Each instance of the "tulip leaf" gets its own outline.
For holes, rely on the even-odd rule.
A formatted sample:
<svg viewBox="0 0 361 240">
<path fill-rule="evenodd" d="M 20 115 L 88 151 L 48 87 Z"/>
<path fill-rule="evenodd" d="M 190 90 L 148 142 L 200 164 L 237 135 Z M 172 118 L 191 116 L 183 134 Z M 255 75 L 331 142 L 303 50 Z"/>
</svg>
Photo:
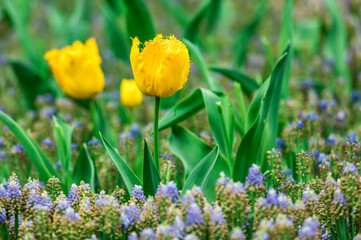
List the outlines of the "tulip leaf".
<svg viewBox="0 0 361 240">
<path fill-rule="evenodd" d="M 238 71 L 220 67 L 218 66 L 210 66 L 210 70 L 214 71 L 223 75 L 233 81 L 240 83 L 247 96 L 250 97 L 254 91 L 255 91 L 259 88 L 259 84 L 253 79 Z"/>
<path fill-rule="evenodd" d="M 206 16 L 212 0 L 204 0 L 201 4 L 200 8 L 197 11 L 195 15 L 186 27 L 184 35 L 185 38 L 194 43 L 195 42 L 198 40 L 198 36 L 200 31 L 200 26 L 202 22 Z"/>
<path fill-rule="evenodd" d="M 150 196 L 148 195 L 154 196 L 159 185 L 161 181 L 160 178 L 158 171 L 154 163 L 154 161 L 147 142 L 144 138 L 144 154 L 143 175 L 143 188 L 145 195 L 146 196 Z"/>
<path fill-rule="evenodd" d="M 189 51 L 190 56 L 191 58 L 195 63 L 198 67 L 201 73 L 209 88 L 213 91 L 224 92 L 223 88 L 221 86 L 211 75 L 198 47 L 195 45 L 190 41 L 186 39 L 183 39 L 183 41 L 186 45 Z"/>
<path fill-rule="evenodd" d="M 258 97 L 263 99 L 256 100 L 258 101 L 259 109 L 256 119 L 247 131 L 240 144 L 237 151 L 233 173 L 233 179 L 236 181 L 244 181 L 246 177 L 249 168 L 254 163 L 263 164 L 260 159 L 263 155 L 263 153 L 269 145 L 262 142 L 266 122 L 269 121 L 268 117 L 270 112 L 273 114 L 272 119 L 276 118 L 274 114 L 278 114 L 279 101 L 280 97 L 280 92 L 282 88 L 283 76 L 287 61 L 287 56 L 289 48 L 287 48 L 286 53 L 280 57 L 273 70 L 271 77 L 259 89 L 260 93 Z M 267 91 L 263 92 L 266 87 Z"/>
<path fill-rule="evenodd" d="M 331 21 L 331 25 L 327 32 L 325 41 L 326 53 L 328 56 L 333 58 L 335 62 L 336 77 L 342 76 L 346 78 L 346 89 L 350 95 L 352 88 L 352 81 L 347 63 L 345 60 L 345 56 L 347 49 L 347 33 L 341 10 L 339 1 L 333 0 L 326 0 L 325 2 Z"/>
<path fill-rule="evenodd" d="M 31 36 L 24 21 L 21 15 L 21 11 L 18 10 L 14 4 L 15 2 L 11 0 L 0 0 L 3 4 L 4 8 L 10 19 L 15 31 L 18 38 L 28 59 L 27 59 L 32 66 L 33 69 L 39 69 L 43 70 L 43 67 L 46 66 L 44 61 L 42 59 L 39 54 L 43 53 L 42 49 L 40 49 L 38 44 L 35 44 L 35 42 Z"/>
<path fill-rule="evenodd" d="M 102 143 L 104 147 L 108 153 L 110 157 L 110 158 L 116 167 L 124 182 L 126 188 L 129 194 L 132 192 L 134 186 L 137 185 L 142 185 L 141 181 L 138 178 L 127 164 L 118 153 L 114 147 L 110 144 L 108 140 L 104 138 L 104 136 L 100 133 L 99 133 Z"/>
<path fill-rule="evenodd" d="M 177 2 L 166 0 L 160 0 L 160 2 L 171 14 L 181 25 L 186 25 L 189 17 L 187 11 L 181 6 Z"/>
<path fill-rule="evenodd" d="M 155 36 L 155 30 L 151 16 L 144 1 L 142 0 L 123 0 L 126 7 L 126 24 L 129 37 L 133 38 L 137 36 L 141 42 L 144 42 L 154 38 Z"/>
<path fill-rule="evenodd" d="M 181 101 L 168 111 L 166 115 L 161 118 L 159 122 L 159 130 L 162 130 L 169 127 L 174 125 L 194 115 L 205 107 L 204 103 L 201 89 L 197 89 L 187 97 Z"/>
<path fill-rule="evenodd" d="M 61 165 L 67 176 L 67 178 L 66 179 L 62 179 L 65 184 L 68 190 L 69 189 L 71 185 L 71 145 L 72 131 L 73 133 L 74 126 L 71 126 L 62 120 L 55 117 L 53 117 L 53 132 L 55 140 L 57 155 L 58 161 L 60 161 Z"/>
<path fill-rule="evenodd" d="M 194 115 L 205 107 L 208 117 L 209 123 L 216 141 L 220 146 L 221 151 L 230 161 L 232 158 L 233 146 L 235 138 L 234 135 L 234 122 L 233 109 L 227 96 L 222 95 L 220 96 L 208 90 L 200 88 L 195 90 L 190 96 L 183 100 L 167 112 L 167 114 L 160 119 L 159 128 L 161 130 L 174 125 Z M 219 108 L 222 107 L 222 114 L 219 113 Z M 217 106 L 218 103 L 222 106 Z"/>
<path fill-rule="evenodd" d="M 293 18 L 292 20 L 293 14 L 292 15 L 293 5 L 293 0 L 286 0 L 286 2 L 283 13 L 282 22 L 280 41 L 279 46 L 279 51 L 281 56 L 282 52 L 282 51 L 286 48 L 288 44 L 292 43 L 293 39 Z M 284 82 L 282 92 L 282 97 L 283 99 L 287 99 L 289 95 L 289 83 L 291 71 L 291 65 L 293 54 L 293 46 L 288 52 L 286 70 L 285 68 L 284 78 Z"/>
<path fill-rule="evenodd" d="M 78 157 L 74 167 L 72 178 L 72 182 L 76 184 L 80 184 L 81 181 L 84 181 L 85 183 L 89 183 L 92 191 L 95 191 L 95 171 L 94 164 L 89 153 L 88 149 L 86 144 L 84 143 Z"/>
<path fill-rule="evenodd" d="M 252 20 L 251 21 L 239 34 L 235 43 L 235 63 L 237 67 L 239 67 L 243 65 L 245 61 L 246 57 L 247 50 L 248 44 L 249 41 L 254 34 L 261 21 L 262 17 L 264 16 L 266 11 L 268 7 L 268 1 L 262 1 L 259 5 Z"/>
<path fill-rule="evenodd" d="M 35 99 L 38 93 L 43 82 L 42 78 L 30 67 L 27 65 L 20 62 L 12 61 L 10 64 L 15 75 L 20 88 L 22 91 L 24 95 L 26 102 L 28 108 L 34 108 L 34 105 Z"/>
<path fill-rule="evenodd" d="M 185 170 L 185 178 L 187 178 L 192 170 L 196 167 L 200 159 L 212 150 L 212 148 L 204 142 L 197 136 L 192 132 L 182 127 L 178 126 L 173 126 L 171 134 L 169 141 L 169 147 L 171 152 L 181 160 Z M 215 194 L 214 189 L 216 182 L 220 175 L 220 172 L 224 172 L 226 176 L 230 176 L 231 174 L 230 166 L 226 159 L 221 155 L 219 154 L 216 161 L 215 166 L 212 171 L 204 190 L 207 194 L 209 200 L 213 200 L 215 198 Z"/>
<path fill-rule="evenodd" d="M 106 27 L 110 42 L 110 45 L 116 57 L 128 63 L 129 61 L 129 46 L 127 40 L 125 36 L 125 32 L 118 23 L 116 14 L 113 11 L 110 7 L 105 4 L 101 7 L 101 10 L 105 20 Z"/>
<path fill-rule="evenodd" d="M 185 31 L 184 37 L 190 41 L 194 43 L 197 42 L 198 38 L 199 38 L 199 34 L 201 31 L 201 26 L 203 22 L 207 21 L 206 29 L 205 34 L 209 35 L 214 31 L 215 31 L 217 23 L 219 20 L 219 16 L 221 11 L 222 1 L 223 0 L 204 0 L 201 4 L 199 8 L 194 16 L 186 26 Z"/>
<path fill-rule="evenodd" d="M 95 101 L 91 101 L 90 106 L 90 111 L 92 119 L 93 124 L 94 122 L 94 127 L 93 134 L 98 138 L 99 138 L 99 134 L 97 133 L 101 132 L 113 145 L 116 143 L 116 137 L 114 136 L 114 132 L 111 131 L 108 121 L 109 118 L 107 118 L 105 108 L 103 104 Z"/>
<path fill-rule="evenodd" d="M 39 175 L 39 179 L 44 182 L 45 182 L 50 178 L 57 175 L 52 165 L 46 156 L 41 150 L 37 144 L 18 124 L 7 115 L 4 112 L 0 111 L 0 121 L 2 121 L 17 138 L 20 144 L 23 146 L 28 157 L 34 165 Z"/>
<path fill-rule="evenodd" d="M 86 33 L 88 29 L 88 26 L 86 21 L 84 21 L 84 17 L 86 16 L 87 10 L 88 5 L 86 0 L 77 0 L 74 7 L 74 10 L 72 14 L 69 19 L 67 31 L 67 43 L 70 44 L 77 40 L 81 40 L 82 41 L 86 40 Z"/>
<path fill-rule="evenodd" d="M 217 145 L 201 160 L 199 162 L 190 173 L 183 186 L 182 192 L 182 196 L 187 192 L 185 191 L 189 190 L 195 186 L 199 186 L 202 190 L 206 198 L 211 201 L 213 199 L 214 201 L 214 188 L 210 191 L 206 189 L 207 182 L 211 175 L 213 169 L 215 165 L 219 153 L 219 149 Z"/>
</svg>

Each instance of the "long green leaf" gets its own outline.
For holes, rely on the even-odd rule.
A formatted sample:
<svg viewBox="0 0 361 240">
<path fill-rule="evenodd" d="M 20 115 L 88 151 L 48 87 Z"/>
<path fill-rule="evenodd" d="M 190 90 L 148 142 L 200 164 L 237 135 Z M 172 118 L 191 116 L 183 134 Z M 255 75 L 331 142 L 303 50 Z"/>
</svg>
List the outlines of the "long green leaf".
<svg viewBox="0 0 361 240">
<path fill-rule="evenodd" d="M 168 111 L 166 115 L 161 118 L 159 122 L 159 130 L 162 130 L 174 125 L 194 115 L 205 107 L 203 99 L 201 89 L 198 88 L 187 97 L 181 101 Z"/>
<path fill-rule="evenodd" d="M 211 192 L 206 190 L 206 185 L 208 180 L 215 165 L 219 152 L 218 146 L 215 146 L 212 151 L 207 154 L 196 166 L 191 172 L 184 184 L 182 191 L 182 197 L 186 191 L 191 189 L 194 186 L 200 186 L 204 194 L 207 199 L 212 198 Z"/>
<path fill-rule="evenodd" d="M 154 196 L 156 192 L 157 188 L 161 182 L 159 174 L 155 165 L 154 162 L 153 158 L 148 145 L 147 141 L 144 139 L 144 154 L 143 175 L 143 188 L 145 195 L 146 196 L 150 196 L 148 195 Z"/>
<path fill-rule="evenodd" d="M 53 130 L 57 151 L 58 159 L 61 163 L 63 168 L 67 171 L 71 171 L 71 142 L 72 134 L 74 127 L 75 126 L 71 126 L 62 120 L 55 117 L 53 117 Z"/>
<path fill-rule="evenodd" d="M 0 111 L 0 119 L 14 134 L 17 138 L 19 142 L 24 148 L 26 152 L 28 157 L 34 165 L 39 175 L 40 181 L 46 182 L 50 178 L 57 175 L 53 167 L 50 162 L 35 141 L 29 137 L 29 135 L 13 120 L 7 115 L 4 112 Z"/>
<path fill-rule="evenodd" d="M 249 24 L 240 32 L 235 43 L 235 63 L 236 67 L 239 67 L 243 65 L 245 61 L 249 40 L 254 34 L 261 21 L 262 17 L 264 16 L 268 6 L 266 1 L 262 1 L 259 6 L 253 18 Z"/>
<path fill-rule="evenodd" d="M 288 44 L 292 44 L 292 47 L 293 45 L 293 13 L 293 0 L 287 0 L 284 8 L 282 20 L 281 34 L 280 38 L 279 49 L 279 53 L 281 56 L 282 51 L 286 48 Z M 291 72 L 291 66 L 293 55 L 293 47 L 288 51 L 287 63 L 284 75 L 284 82 L 282 89 L 282 97 L 283 99 L 287 99 L 289 95 L 289 84 Z"/>
<path fill-rule="evenodd" d="M 233 176 L 234 180 L 239 181 L 244 181 L 247 175 L 249 167 L 254 163 L 262 164 L 260 157 L 265 150 L 264 145 L 268 146 L 266 144 L 262 145 L 262 139 L 264 134 L 264 130 L 267 119 L 269 112 L 277 111 L 278 115 L 279 92 L 282 88 L 283 77 L 286 64 L 287 60 L 287 53 L 284 53 L 278 61 L 272 73 L 270 80 L 262 84 L 267 87 L 267 91 L 264 96 L 262 100 L 262 104 L 256 120 L 247 132 L 240 144 L 237 151 L 235 163 L 233 172 Z M 261 86 L 260 90 L 265 88 Z M 276 105 L 278 109 L 272 109 L 275 108 Z"/>
<path fill-rule="evenodd" d="M 199 158 L 200 159 L 212 150 L 212 148 L 200 139 L 200 138 L 190 131 L 182 127 L 178 126 L 173 126 L 171 134 L 169 141 L 169 147 L 172 153 L 176 156 L 181 160 L 185 170 L 185 178 L 189 177 L 189 174 L 196 166 L 199 162 Z M 216 182 L 219 177 L 221 172 L 224 172 L 226 176 L 231 176 L 231 169 L 229 164 L 223 156 L 219 154 L 214 167 L 203 192 L 207 192 L 208 199 L 211 200 L 215 198 L 215 194 L 214 190 Z"/>
<path fill-rule="evenodd" d="M 201 24 L 205 18 L 207 14 L 207 12 L 210 6 L 212 0 L 204 0 L 201 4 L 195 15 L 192 19 L 188 24 L 185 29 L 184 37 L 189 40 L 189 41 L 194 43 L 198 40 L 200 29 Z"/>
<path fill-rule="evenodd" d="M 85 183 L 89 183 L 92 191 L 95 191 L 95 171 L 92 159 L 88 151 L 87 145 L 84 143 L 81 150 L 78 158 L 75 164 L 72 177 L 72 182 L 76 184 L 80 184 L 81 181 L 84 181 Z"/>
<path fill-rule="evenodd" d="M 126 21 L 127 29 L 129 37 L 133 38 L 137 36 L 142 43 L 155 37 L 155 30 L 151 16 L 148 10 L 144 1 L 142 0 L 124 0 L 125 5 L 127 10 L 126 13 Z"/>
<path fill-rule="evenodd" d="M 187 24 L 188 18 L 189 17 L 187 11 L 179 5 L 179 3 L 173 1 L 165 0 L 160 0 L 161 3 L 171 14 L 181 25 L 183 25 Z"/>
<path fill-rule="evenodd" d="M 326 40 L 326 53 L 334 59 L 336 63 L 336 76 L 342 76 L 346 78 L 346 85 L 349 95 L 352 89 L 352 84 L 350 75 L 348 67 L 345 60 L 345 56 L 347 48 L 347 33 L 345 25 L 343 19 L 340 6 L 338 1 L 334 0 L 327 0 L 325 1 L 331 20 L 331 28 L 327 31 Z"/>
<path fill-rule="evenodd" d="M 128 63 L 129 61 L 129 46 L 125 36 L 126 36 L 125 32 L 118 23 L 116 14 L 110 8 L 110 7 L 105 4 L 101 7 L 101 11 L 104 17 L 107 31 L 109 37 L 110 43 L 110 45 L 116 57 L 117 57 Z"/>
<path fill-rule="evenodd" d="M 16 77 L 16 79 L 25 97 L 26 102 L 28 108 L 34 108 L 34 105 L 35 99 L 40 90 L 43 81 L 40 75 L 37 74 L 31 67 L 20 62 L 15 61 L 11 61 L 13 62 L 10 62 L 11 66 Z"/>
<path fill-rule="evenodd" d="M 87 25 L 88 25 L 86 21 L 84 21 L 84 17 L 86 16 L 87 6 L 87 1 L 85 0 L 77 0 L 75 4 L 74 10 L 69 20 L 68 25 L 67 39 L 67 43 L 70 44 L 75 41 L 78 40 L 84 41 L 86 37 Z"/>
<path fill-rule="evenodd" d="M 230 160 L 232 160 L 232 156 L 234 139 L 234 124 L 226 124 L 234 122 L 234 115 L 230 116 L 231 112 L 233 108 L 227 96 L 222 95 L 220 96 L 208 90 L 200 88 L 195 90 L 192 94 L 168 111 L 166 115 L 161 118 L 159 125 L 159 129 L 161 130 L 174 125 L 192 116 L 205 107 L 208 117 L 209 123 L 216 141 L 220 146 L 221 152 Z M 220 114 L 217 105 L 218 101 L 222 106 L 222 114 Z"/>
<path fill-rule="evenodd" d="M 100 132 L 100 137 L 103 145 L 108 153 L 110 157 L 110 158 L 115 165 L 124 182 L 124 183 L 129 194 L 132 192 L 134 186 L 137 185 L 142 185 L 141 181 L 138 178 L 127 164 L 117 152 L 113 146 L 108 142 Z"/>
<path fill-rule="evenodd" d="M 115 144 L 116 142 L 116 138 L 114 134 L 115 133 L 111 131 L 110 126 L 108 121 L 109 119 L 107 118 L 105 108 L 103 104 L 99 102 L 93 101 L 91 101 L 90 106 L 90 111 L 92 119 L 93 125 L 94 123 L 94 128 L 93 132 L 95 137 L 99 138 L 99 132 L 100 132 L 112 143 L 110 144 Z"/>
<path fill-rule="evenodd" d="M 220 92 L 224 92 L 223 88 L 220 85 L 211 75 L 202 56 L 200 51 L 198 47 L 188 40 L 187 39 L 183 39 L 183 41 L 186 45 L 189 51 L 191 58 L 195 63 L 199 69 L 201 73 L 203 78 L 206 82 L 211 90 Z"/>
<path fill-rule="evenodd" d="M 251 96 L 253 92 L 257 90 L 259 88 L 259 84 L 253 79 L 238 71 L 225 68 L 217 66 L 210 66 L 210 70 L 214 71 L 223 75 L 231 80 L 232 80 L 241 84 L 242 88 L 249 97 Z"/>
</svg>

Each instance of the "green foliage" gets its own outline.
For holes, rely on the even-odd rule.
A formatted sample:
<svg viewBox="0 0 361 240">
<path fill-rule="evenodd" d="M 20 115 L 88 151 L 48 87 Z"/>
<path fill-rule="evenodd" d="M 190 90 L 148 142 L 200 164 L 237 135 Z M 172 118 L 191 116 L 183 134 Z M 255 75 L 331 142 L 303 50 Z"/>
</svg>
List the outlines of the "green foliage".
<svg viewBox="0 0 361 240">
<path fill-rule="evenodd" d="M 200 186 L 204 194 L 208 199 L 212 199 L 212 192 L 207 190 L 205 187 L 208 179 L 211 175 L 212 170 L 216 162 L 219 152 L 218 146 L 215 146 L 212 151 L 207 154 L 195 167 L 191 172 L 189 176 L 185 182 L 182 191 L 182 195 L 188 190 L 189 190 L 194 186 Z"/>
<path fill-rule="evenodd" d="M 237 181 L 244 181 L 247 175 L 249 167 L 254 163 L 257 163 L 264 167 L 264 163 L 261 158 L 269 145 L 264 143 L 262 145 L 262 140 L 266 123 L 270 118 L 271 124 L 270 130 L 274 125 L 275 118 L 278 122 L 278 113 L 280 94 L 282 88 L 283 76 L 287 60 L 288 48 L 285 54 L 281 56 L 272 73 L 271 78 L 264 83 L 259 90 L 250 108 L 249 117 L 247 123 L 248 127 L 246 133 L 239 146 L 237 151 L 233 173 L 233 179 Z M 275 137 L 270 140 L 275 141 Z"/>
<path fill-rule="evenodd" d="M 346 77 L 346 86 L 349 96 L 352 89 L 352 82 L 348 67 L 346 63 L 345 58 L 347 43 L 346 39 L 347 35 L 346 28 L 344 24 L 339 2 L 334 0 L 327 0 L 325 1 L 331 20 L 331 25 L 327 32 L 326 39 L 326 54 L 334 59 L 336 64 L 336 77 Z M 333 90 L 336 91 L 336 89 Z"/>
<path fill-rule="evenodd" d="M 128 63 L 129 63 L 129 54 L 130 50 L 129 46 L 129 42 L 126 35 L 124 27 L 120 24 L 118 16 L 116 11 L 106 4 L 105 4 L 101 6 L 101 10 L 105 21 L 107 32 L 109 37 L 110 45 L 116 57 Z"/>
<path fill-rule="evenodd" d="M 89 183 L 92 191 L 95 191 L 95 169 L 93 161 L 90 155 L 86 144 L 84 143 L 80 152 L 77 160 L 74 166 L 74 168 L 72 176 L 72 183 L 79 185 L 81 181 L 84 181 L 85 183 Z"/>
<path fill-rule="evenodd" d="M 199 48 L 190 41 L 186 39 L 183 39 L 183 41 L 186 45 L 189 51 L 190 56 L 191 58 L 198 67 L 201 73 L 203 78 L 206 82 L 208 86 L 211 90 L 216 91 L 222 92 L 224 91 L 218 82 L 213 78 L 208 70 L 208 69 L 199 49 Z"/>
<path fill-rule="evenodd" d="M 217 66 L 210 66 L 210 70 L 221 74 L 233 81 L 241 84 L 242 88 L 248 97 L 252 97 L 250 96 L 259 88 L 259 84 L 254 80 L 241 72 Z"/>
<path fill-rule="evenodd" d="M 156 33 L 152 19 L 150 14 L 144 1 L 142 0 L 123 0 L 126 7 L 126 24 L 129 37 L 133 38 L 137 36 L 142 43 L 146 41 L 154 38 Z"/>
<path fill-rule="evenodd" d="M 50 178 L 57 175 L 49 160 L 48 159 L 34 140 L 13 120 L 7 115 L 4 112 L 0 111 L 0 119 L 13 133 L 17 138 L 19 142 L 24 148 L 26 152 L 28 157 L 34 165 L 39 175 L 39 180 L 46 182 Z"/>
<path fill-rule="evenodd" d="M 160 178 L 158 171 L 154 163 L 154 161 L 147 142 L 144 138 L 144 154 L 143 175 L 143 188 L 145 196 L 150 196 L 148 195 L 154 196 L 159 185 L 161 181 Z"/>
<path fill-rule="evenodd" d="M 185 181 L 189 175 L 203 157 L 207 155 L 212 149 L 212 147 L 203 142 L 200 138 L 190 131 L 182 127 L 178 126 L 173 126 L 171 135 L 169 141 L 169 147 L 172 153 L 178 157 L 181 160 L 185 170 L 184 179 Z M 219 177 L 221 172 L 224 172 L 226 176 L 230 176 L 231 174 L 230 166 L 227 160 L 220 154 L 218 154 L 214 167 L 210 174 L 204 187 L 203 191 L 207 196 L 210 200 L 215 199 L 215 194 L 214 189 L 216 182 Z"/>
<path fill-rule="evenodd" d="M 286 0 L 286 2 L 283 13 L 282 20 L 282 24 L 280 37 L 279 44 L 279 53 L 281 56 L 281 54 L 284 48 L 285 49 L 288 44 L 292 44 L 292 46 L 293 46 L 293 22 L 292 16 L 293 10 L 293 0 Z M 282 97 L 283 99 L 287 99 L 289 95 L 289 84 L 291 73 L 291 65 L 293 57 L 293 48 L 291 47 L 288 53 L 287 61 L 287 65 L 285 71 L 284 79 L 285 83 L 282 87 Z"/>
<path fill-rule="evenodd" d="M 244 64 L 246 56 L 248 44 L 251 37 L 254 35 L 257 28 L 261 22 L 262 17 L 264 16 L 266 11 L 268 7 L 267 1 L 262 1 L 259 5 L 257 10 L 255 14 L 249 24 L 241 31 L 240 32 L 235 43 L 235 65 L 236 67 L 240 67 Z"/>
<path fill-rule="evenodd" d="M 108 153 L 110 158 L 116 167 L 123 180 L 125 186 L 129 194 L 130 193 L 131 193 L 135 185 L 142 185 L 141 181 L 138 178 L 127 164 L 118 153 L 114 147 L 110 144 L 108 140 L 107 141 L 101 133 L 100 132 L 100 137 L 103 145 L 104 147 Z"/>
<path fill-rule="evenodd" d="M 60 162 L 64 172 L 63 181 L 65 181 L 65 186 L 66 186 L 68 190 L 71 186 L 72 179 L 71 178 L 72 167 L 71 162 L 71 142 L 72 134 L 74 127 L 67 124 L 67 123 L 60 119 L 53 117 L 53 132 L 55 140 L 56 145 L 56 149 L 58 160 Z"/>
</svg>

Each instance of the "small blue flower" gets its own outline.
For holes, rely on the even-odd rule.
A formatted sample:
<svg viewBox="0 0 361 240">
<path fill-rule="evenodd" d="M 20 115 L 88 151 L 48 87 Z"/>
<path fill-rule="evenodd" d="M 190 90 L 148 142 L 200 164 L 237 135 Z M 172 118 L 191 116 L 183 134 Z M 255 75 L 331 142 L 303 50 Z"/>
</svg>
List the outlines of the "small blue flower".
<svg viewBox="0 0 361 240">
<path fill-rule="evenodd" d="M 301 129 L 304 127 L 304 126 L 301 120 L 299 120 L 297 124 L 297 127 Z"/>
<path fill-rule="evenodd" d="M 54 145 L 54 143 L 50 140 L 46 140 L 48 139 L 44 140 L 43 140 L 41 144 L 43 145 L 41 146 L 46 146 L 53 147 Z"/>
<path fill-rule="evenodd" d="M 230 235 L 230 239 L 235 240 L 242 240 L 246 239 L 246 237 L 243 231 L 238 227 L 237 227 L 233 229 Z"/>
<path fill-rule="evenodd" d="M 93 140 L 89 140 L 87 144 L 90 146 L 92 145 L 96 146 L 100 145 L 100 144 L 99 140 L 95 139 L 91 139 Z"/>
<path fill-rule="evenodd" d="M 0 151 L 0 160 L 6 160 L 7 159 L 7 155 L 5 151 Z"/>
<path fill-rule="evenodd" d="M 78 145 L 75 143 L 74 142 L 71 146 L 71 150 L 74 151 L 78 149 Z"/>
</svg>

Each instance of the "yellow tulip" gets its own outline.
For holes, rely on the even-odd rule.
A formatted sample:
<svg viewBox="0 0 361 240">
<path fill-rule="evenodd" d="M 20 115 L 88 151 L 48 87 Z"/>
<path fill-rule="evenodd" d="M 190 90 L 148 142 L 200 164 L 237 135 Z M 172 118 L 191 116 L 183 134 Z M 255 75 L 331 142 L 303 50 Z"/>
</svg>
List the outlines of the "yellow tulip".
<svg viewBox="0 0 361 240">
<path fill-rule="evenodd" d="M 123 79 L 120 86 L 120 98 L 122 105 L 127 106 L 125 107 L 133 108 L 137 106 L 142 103 L 143 96 L 142 92 L 138 89 L 136 82 L 133 80 Z"/>
<path fill-rule="evenodd" d="M 71 46 L 67 46 L 62 49 L 55 49 L 47 52 L 44 57 L 48 62 L 57 82 L 64 92 L 74 98 L 79 99 L 88 99 L 101 92 L 104 88 L 104 76 L 100 66 L 102 61 L 94 38 L 91 38 L 84 44 L 79 41 L 75 41 Z"/>
<path fill-rule="evenodd" d="M 190 60 L 188 50 L 185 44 L 173 36 L 164 38 L 162 34 L 158 34 L 153 40 L 144 43 L 144 47 L 142 51 L 139 50 L 140 40 L 136 37 L 134 38 L 131 50 L 130 57 L 131 64 L 135 80 L 141 92 L 147 95 L 163 98 L 171 96 L 179 90 L 183 88 L 183 86 L 187 81 L 190 65 Z"/>
</svg>

